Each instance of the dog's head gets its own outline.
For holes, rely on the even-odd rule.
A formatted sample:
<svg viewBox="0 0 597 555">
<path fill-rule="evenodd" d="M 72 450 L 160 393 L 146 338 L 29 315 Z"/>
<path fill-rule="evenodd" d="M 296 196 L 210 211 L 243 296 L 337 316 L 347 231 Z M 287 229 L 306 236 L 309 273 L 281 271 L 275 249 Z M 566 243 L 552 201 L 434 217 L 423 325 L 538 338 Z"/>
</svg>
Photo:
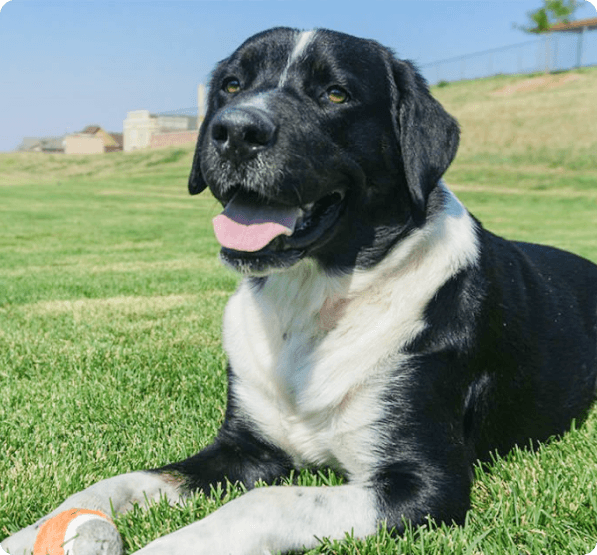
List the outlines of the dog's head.
<svg viewBox="0 0 597 555">
<path fill-rule="evenodd" d="M 306 256 L 314 258 L 329 272 L 374 265 L 405 234 L 424 223 L 430 212 L 430 195 L 456 154 L 459 133 L 457 124 L 430 95 L 426 83 L 410 63 L 395 59 L 391 51 L 374 42 L 327 30 L 304 32 L 279 27 L 252 37 L 215 68 L 211 82 L 206 117 L 202 125 L 189 182 L 190 194 L 198 194 L 208 186 L 225 210 L 213 223 L 221 245 L 223 261 L 246 274 L 264 274 L 291 266 Z"/>
</svg>

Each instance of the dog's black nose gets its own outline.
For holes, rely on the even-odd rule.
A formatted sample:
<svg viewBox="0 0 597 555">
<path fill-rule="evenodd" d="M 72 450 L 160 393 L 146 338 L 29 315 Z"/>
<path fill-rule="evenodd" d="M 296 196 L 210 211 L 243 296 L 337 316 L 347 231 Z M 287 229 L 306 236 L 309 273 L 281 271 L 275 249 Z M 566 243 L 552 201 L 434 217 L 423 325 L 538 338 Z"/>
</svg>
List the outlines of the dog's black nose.
<svg viewBox="0 0 597 555">
<path fill-rule="evenodd" d="M 211 129 L 211 135 L 213 143 L 220 154 L 241 161 L 251 158 L 263 150 L 271 146 L 275 140 L 277 126 L 266 113 L 259 109 L 248 107 L 227 108 L 215 117 Z"/>
</svg>

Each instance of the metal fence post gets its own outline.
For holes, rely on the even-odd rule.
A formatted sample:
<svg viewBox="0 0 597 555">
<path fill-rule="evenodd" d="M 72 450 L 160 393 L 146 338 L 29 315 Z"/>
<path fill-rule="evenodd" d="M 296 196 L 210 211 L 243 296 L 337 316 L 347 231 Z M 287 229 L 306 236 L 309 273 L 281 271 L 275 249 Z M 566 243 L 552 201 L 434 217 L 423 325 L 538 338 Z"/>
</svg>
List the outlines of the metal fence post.
<svg viewBox="0 0 597 555">
<path fill-rule="evenodd" d="M 583 44 L 584 35 L 587 30 L 587 28 L 585 25 L 578 34 L 577 51 L 577 60 L 576 67 L 578 68 L 582 67 Z"/>
</svg>

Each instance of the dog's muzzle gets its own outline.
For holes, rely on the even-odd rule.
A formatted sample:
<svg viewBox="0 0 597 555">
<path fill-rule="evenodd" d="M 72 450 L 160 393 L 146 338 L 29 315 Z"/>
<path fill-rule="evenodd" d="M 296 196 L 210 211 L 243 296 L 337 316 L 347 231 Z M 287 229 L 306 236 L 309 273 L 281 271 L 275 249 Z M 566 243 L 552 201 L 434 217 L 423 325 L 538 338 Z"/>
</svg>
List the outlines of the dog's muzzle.
<svg viewBox="0 0 597 555">
<path fill-rule="evenodd" d="M 294 174 L 295 182 L 291 184 L 281 181 L 272 184 L 271 176 L 284 176 L 284 167 L 277 168 L 276 163 L 284 164 L 284 157 L 276 156 L 275 148 L 279 148 L 279 126 L 271 115 L 261 107 L 247 102 L 227 107 L 214 116 L 208 131 L 208 139 L 221 167 L 226 169 L 228 184 L 213 191 L 224 206 L 224 211 L 213 220 L 215 235 L 222 247 L 222 257 L 237 268 L 242 260 L 258 268 L 287 266 L 294 263 L 329 236 L 342 212 L 347 187 L 344 179 L 334 183 L 319 182 L 320 175 Z M 305 179 L 318 184 L 305 196 L 303 190 L 299 191 Z M 313 196 L 313 191 L 317 191 L 315 198 L 302 198 Z"/>
</svg>

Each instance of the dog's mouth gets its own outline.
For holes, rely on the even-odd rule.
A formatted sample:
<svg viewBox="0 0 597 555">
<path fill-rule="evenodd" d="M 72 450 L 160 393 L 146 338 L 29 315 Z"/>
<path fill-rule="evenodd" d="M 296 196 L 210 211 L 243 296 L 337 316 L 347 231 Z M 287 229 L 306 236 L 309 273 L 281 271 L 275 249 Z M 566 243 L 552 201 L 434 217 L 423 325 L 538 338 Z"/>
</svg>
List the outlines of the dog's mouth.
<svg viewBox="0 0 597 555">
<path fill-rule="evenodd" d="M 343 211 L 345 196 L 343 191 L 336 190 L 311 203 L 301 206 L 282 205 L 241 189 L 227 203 L 223 212 L 213 220 L 215 234 L 222 247 L 222 257 L 232 265 L 240 267 L 243 259 L 257 264 L 263 270 L 267 266 L 287 266 L 301 258 L 311 249 L 320 244 L 331 234 Z"/>
</svg>

